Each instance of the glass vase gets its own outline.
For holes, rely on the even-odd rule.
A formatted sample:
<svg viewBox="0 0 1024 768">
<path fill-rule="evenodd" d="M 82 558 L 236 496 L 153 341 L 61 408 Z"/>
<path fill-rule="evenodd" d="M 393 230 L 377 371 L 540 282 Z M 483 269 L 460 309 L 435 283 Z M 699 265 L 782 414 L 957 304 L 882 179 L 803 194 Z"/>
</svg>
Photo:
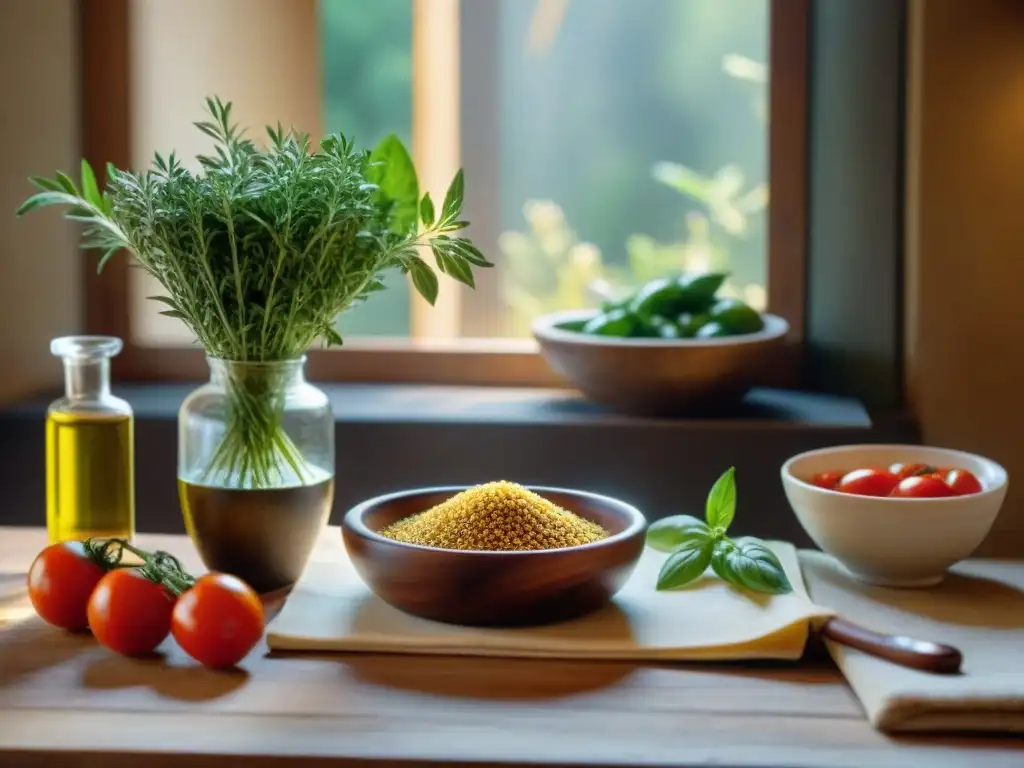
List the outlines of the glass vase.
<svg viewBox="0 0 1024 768">
<path fill-rule="evenodd" d="M 334 422 L 328 397 L 304 378 L 305 358 L 278 362 L 242 362 L 208 358 L 211 380 L 187 396 L 179 412 L 178 492 L 187 530 L 207 569 L 234 574 L 262 593 L 291 586 L 298 579 L 329 516 L 334 492 Z"/>
</svg>

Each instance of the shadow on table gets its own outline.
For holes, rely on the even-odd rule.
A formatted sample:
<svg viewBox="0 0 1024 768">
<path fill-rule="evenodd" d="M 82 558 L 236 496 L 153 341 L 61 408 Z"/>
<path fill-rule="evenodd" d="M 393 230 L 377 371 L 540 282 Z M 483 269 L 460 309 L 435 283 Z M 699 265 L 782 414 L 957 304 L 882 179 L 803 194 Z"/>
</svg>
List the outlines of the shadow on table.
<svg viewBox="0 0 1024 768">
<path fill-rule="evenodd" d="M 242 669 L 212 670 L 191 663 L 180 666 L 170 663 L 167 656 L 157 653 L 145 658 L 127 658 L 108 653 L 89 662 L 83 671 L 82 683 L 85 688 L 93 690 L 113 690 L 133 688 L 148 688 L 162 696 L 184 702 L 198 703 L 216 700 L 233 692 L 248 681 L 249 673 Z"/>
<path fill-rule="evenodd" d="M 1004 732 L 975 732 L 937 733 L 933 732 L 923 733 L 890 733 L 884 734 L 887 739 L 904 747 L 919 747 L 937 750 L 943 748 L 981 750 L 987 749 L 1004 752 L 1009 749 L 1024 750 L 1024 735 Z M 1011 765 L 1021 765 L 1020 761 Z"/>
<path fill-rule="evenodd" d="M 543 700 L 563 698 L 618 685 L 635 673 L 639 667 L 634 663 L 582 661 L 508 659 L 443 656 L 419 657 L 395 654 L 375 655 L 349 655 L 332 657 L 359 682 L 444 697 L 498 700 Z"/>
<path fill-rule="evenodd" d="M 836 685 L 838 672 L 827 661 L 779 662 L 650 662 L 496 658 L 478 657 L 415 656 L 402 654 L 303 654 L 299 655 L 337 663 L 342 674 L 350 676 L 361 683 L 441 697 L 484 700 L 528 701 L 554 700 L 633 684 L 631 678 L 654 671 L 669 674 L 712 674 L 726 678 L 754 678 L 804 685 Z M 295 654 L 274 651 L 271 657 L 286 658 Z"/>
<path fill-rule="evenodd" d="M 0 689 L 14 685 L 18 679 L 68 662 L 81 654 L 88 653 L 96 648 L 96 644 L 90 632 L 70 633 L 48 625 L 34 616 L 5 627 L 0 631 Z"/>
<path fill-rule="evenodd" d="M 865 601 L 944 624 L 991 629 L 1016 629 L 1024 627 L 1024 591 L 998 580 L 979 575 L 954 572 L 948 573 L 942 583 L 927 589 L 897 589 L 859 584 L 851 587 L 853 578 L 833 568 L 816 567 L 814 572 L 816 581 L 825 583 L 833 589 L 859 592 Z"/>
</svg>

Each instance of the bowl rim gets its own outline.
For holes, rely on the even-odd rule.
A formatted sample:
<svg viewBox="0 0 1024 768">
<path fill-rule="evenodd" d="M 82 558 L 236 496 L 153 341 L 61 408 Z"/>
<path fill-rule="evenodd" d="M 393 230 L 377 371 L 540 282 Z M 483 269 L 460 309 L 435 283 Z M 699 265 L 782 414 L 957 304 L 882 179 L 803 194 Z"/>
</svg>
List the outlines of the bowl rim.
<svg viewBox="0 0 1024 768">
<path fill-rule="evenodd" d="M 838 455 L 865 450 L 932 450 L 970 459 L 989 466 L 997 478 L 997 482 L 991 487 L 974 494 L 944 497 L 927 497 L 855 496 L 851 498 L 894 504 L 913 504 L 928 503 L 937 504 L 981 499 L 1005 492 L 1008 484 L 1008 472 L 1001 464 L 987 457 L 975 453 L 947 447 L 922 444 L 904 443 L 857 443 L 823 447 L 804 451 L 792 456 L 783 463 L 780 469 L 780 475 L 784 484 L 789 481 L 802 488 L 810 489 L 823 495 L 850 499 L 851 495 L 817 486 L 802 479 L 792 472 L 793 465 L 806 458 L 833 454 Z"/>
<path fill-rule="evenodd" d="M 758 332 L 718 338 L 700 339 L 625 338 L 587 335 L 577 331 L 564 330 L 556 326 L 562 323 L 589 318 L 600 312 L 596 309 L 579 309 L 554 312 L 535 318 L 531 325 L 532 334 L 537 340 L 555 341 L 600 347 L 637 348 L 699 348 L 749 345 L 771 341 L 787 336 L 790 329 L 789 322 L 780 316 L 766 312 L 760 313 L 765 323 L 764 328 Z"/>
<path fill-rule="evenodd" d="M 598 541 L 577 546 L 538 550 L 468 550 L 434 547 L 399 541 L 385 537 L 370 529 L 363 521 L 363 517 L 369 509 L 397 499 L 421 495 L 441 493 L 451 496 L 478 485 L 452 485 L 432 486 L 396 491 L 367 499 L 350 508 L 343 518 L 342 529 L 347 527 L 360 536 L 380 544 L 416 551 L 453 554 L 470 557 L 492 558 L 500 556 L 510 558 L 523 557 L 554 556 L 564 553 L 586 551 L 610 547 L 644 533 L 647 526 L 647 519 L 638 508 L 620 499 L 599 493 L 555 486 L 523 485 L 526 489 L 544 497 L 546 493 L 559 493 L 612 503 L 625 513 L 629 523 L 623 530 Z"/>
</svg>

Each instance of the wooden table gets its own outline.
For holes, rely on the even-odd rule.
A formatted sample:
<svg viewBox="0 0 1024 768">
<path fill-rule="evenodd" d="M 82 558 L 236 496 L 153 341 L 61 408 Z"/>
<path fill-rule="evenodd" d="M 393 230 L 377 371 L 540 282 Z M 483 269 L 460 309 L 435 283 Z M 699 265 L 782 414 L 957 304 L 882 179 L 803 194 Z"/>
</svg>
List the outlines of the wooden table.
<svg viewBox="0 0 1024 768">
<path fill-rule="evenodd" d="M 717 666 L 640 666 L 622 663 L 525 661 L 370 655 L 271 655 L 261 646 L 234 672 L 213 672 L 195 666 L 169 639 L 158 659 L 138 660 L 116 657 L 87 637 L 66 635 L 31 617 L 0 627 L 0 766 L 223 766 L 225 757 L 245 758 L 244 765 L 306 765 L 346 759 L 377 764 L 416 763 L 799 766 L 1024 766 L 1024 740 L 1004 738 L 889 737 L 871 729 L 836 669 L 823 657 L 801 665 Z M 2 611 L 9 616 L 24 605 L 24 572 L 46 539 L 40 529 L 0 528 L 0 578 L 6 591 Z M 170 550 L 199 571 L 195 552 L 185 537 L 140 536 L 141 546 Z"/>
</svg>

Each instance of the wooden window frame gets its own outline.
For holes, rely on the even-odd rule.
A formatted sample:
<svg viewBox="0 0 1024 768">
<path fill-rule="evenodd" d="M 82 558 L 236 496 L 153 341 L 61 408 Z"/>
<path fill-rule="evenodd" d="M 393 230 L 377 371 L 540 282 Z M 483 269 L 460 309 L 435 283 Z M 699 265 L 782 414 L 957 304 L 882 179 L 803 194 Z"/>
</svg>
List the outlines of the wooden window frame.
<svg viewBox="0 0 1024 768">
<path fill-rule="evenodd" d="M 768 209 L 768 307 L 790 321 L 791 358 L 778 363 L 776 377 L 780 383 L 800 383 L 806 312 L 808 145 L 807 136 L 809 43 L 811 0 L 771 0 L 769 58 L 769 181 L 772 199 Z M 513 386 L 561 386 L 561 380 L 550 370 L 531 339 L 457 339 L 441 338 L 394 340 L 358 339 L 338 349 L 309 351 L 308 373 L 319 380 Z M 131 166 L 130 0 L 79 0 L 81 116 L 83 155 L 97 168 L 109 161 L 122 168 Z M 135 341 L 131 330 L 129 260 L 113 258 L 98 275 L 96 254 L 88 254 L 84 261 L 85 322 L 86 332 L 121 336 L 126 346 L 115 362 L 115 377 L 133 381 L 196 381 L 208 376 L 203 350 L 196 348 L 142 346 Z M 485 214 L 467 211 L 477 233 L 496 238 L 497 221 L 488 221 Z M 473 129 L 496 130 L 496 110 L 482 110 L 491 123 L 473 124 Z M 473 326 L 472 308 L 453 309 Z M 465 79 L 487 77 L 485 68 L 464 75 Z M 477 165 L 486 163 L 486 153 L 475 152 Z M 476 168 L 475 173 L 494 173 L 496 168 Z M 480 289 L 494 291 L 496 286 L 487 284 L 488 275 Z M 486 4 L 468 3 L 463 11 Z M 468 133 L 462 121 L 463 137 Z"/>
</svg>

